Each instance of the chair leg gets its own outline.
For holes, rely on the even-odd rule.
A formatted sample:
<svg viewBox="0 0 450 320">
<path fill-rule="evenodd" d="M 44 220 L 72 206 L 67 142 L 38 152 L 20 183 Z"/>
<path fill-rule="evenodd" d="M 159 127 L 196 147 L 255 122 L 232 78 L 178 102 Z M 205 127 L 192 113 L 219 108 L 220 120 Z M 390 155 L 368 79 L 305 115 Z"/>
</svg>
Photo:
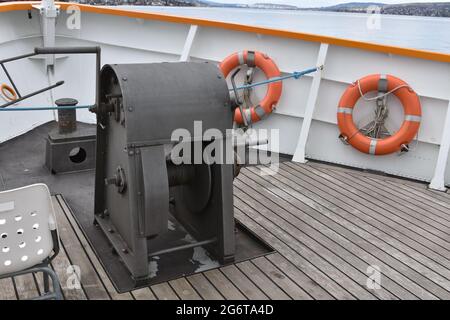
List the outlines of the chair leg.
<svg viewBox="0 0 450 320">
<path fill-rule="evenodd" d="M 42 273 L 43 277 L 44 293 L 45 294 L 47 294 L 49 291 L 49 275 L 45 272 Z"/>
<path fill-rule="evenodd" d="M 20 275 L 34 273 L 42 273 L 44 281 L 44 293 L 40 296 L 30 299 L 32 300 L 49 300 L 47 299 L 63 300 L 63 297 L 59 280 L 55 272 L 50 268 L 46 265 L 40 265 L 25 270 L 3 275 L 0 276 L 0 279 L 18 276 Z M 49 289 L 50 286 L 49 281 L 51 279 L 53 289 L 52 293 Z"/>
<path fill-rule="evenodd" d="M 47 282 L 49 277 L 51 278 L 53 287 L 53 295 L 56 300 L 63 300 L 63 298 L 60 283 L 58 278 L 56 274 L 51 268 L 47 267 L 42 269 L 43 273 L 47 276 Z"/>
</svg>

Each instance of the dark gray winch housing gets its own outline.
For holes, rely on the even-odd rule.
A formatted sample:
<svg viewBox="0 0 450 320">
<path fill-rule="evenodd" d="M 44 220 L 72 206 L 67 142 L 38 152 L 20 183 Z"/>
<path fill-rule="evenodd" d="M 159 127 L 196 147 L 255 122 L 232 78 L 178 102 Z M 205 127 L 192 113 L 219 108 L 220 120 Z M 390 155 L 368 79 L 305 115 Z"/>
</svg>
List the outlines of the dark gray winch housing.
<svg viewBox="0 0 450 320">
<path fill-rule="evenodd" d="M 206 147 L 211 141 L 198 134 L 194 137 L 194 121 L 202 121 L 202 133 L 210 128 L 219 129 L 226 141 L 226 130 L 232 128 L 232 110 L 229 93 L 225 79 L 217 66 L 209 63 L 190 63 L 162 63 L 106 65 L 102 68 L 100 76 L 100 103 L 97 109 L 97 134 L 95 200 L 95 220 L 133 277 L 138 280 L 149 278 L 149 257 L 203 245 L 211 255 L 223 264 L 234 261 L 235 247 L 233 207 L 233 164 L 173 164 L 168 154 L 175 143 L 171 138 L 174 129 L 184 128 L 190 132 L 192 139 L 189 143 Z M 196 242 L 186 245 L 172 245 L 177 242 L 166 240 L 169 221 L 176 220 Z"/>
</svg>

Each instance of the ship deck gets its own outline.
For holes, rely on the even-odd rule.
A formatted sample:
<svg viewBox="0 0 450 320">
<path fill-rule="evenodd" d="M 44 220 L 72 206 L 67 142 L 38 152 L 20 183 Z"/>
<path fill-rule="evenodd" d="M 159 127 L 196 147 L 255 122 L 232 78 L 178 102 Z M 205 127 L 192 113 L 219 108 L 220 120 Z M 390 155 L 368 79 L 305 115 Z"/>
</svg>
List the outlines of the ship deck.
<svg viewBox="0 0 450 320">
<path fill-rule="evenodd" d="M 275 252 L 265 256 L 125 293 L 118 294 L 72 213 L 72 209 L 77 211 L 76 190 L 71 193 L 67 186 L 55 176 L 51 176 L 53 198 L 62 245 L 61 252 L 51 265 L 60 278 L 65 299 L 329 299 L 450 299 L 450 194 L 427 190 L 426 184 L 351 169 L 312 162 L 300 164 L 287 161 L 280 164 L 278 172 L 271 175 L 259 175 L 260 166 L 244 168 L 234 184 L 236 218 L 274 248 Z M 0 146 L 0 181 L 2 190 L 43 180 L 43 154 L 35 151 L 41 148 L 48 124 Z M 42 281 L 39 275 L 26 275 L 0 281 L 0 299 L 26 299 L 42 291 Z M 81 289 L 70 289 L 71 277 L 66 270 L 72 264 L 81 268 Z M 374 270 L 380 270 L 380 289 L 369 289 L 367 283 Z M 92 181 L 82 177 L 91 173 L 81 173 L 83 184 L 92 185 Z M 22 144 L 20 158 L 13 150 Z"/>
</svg>

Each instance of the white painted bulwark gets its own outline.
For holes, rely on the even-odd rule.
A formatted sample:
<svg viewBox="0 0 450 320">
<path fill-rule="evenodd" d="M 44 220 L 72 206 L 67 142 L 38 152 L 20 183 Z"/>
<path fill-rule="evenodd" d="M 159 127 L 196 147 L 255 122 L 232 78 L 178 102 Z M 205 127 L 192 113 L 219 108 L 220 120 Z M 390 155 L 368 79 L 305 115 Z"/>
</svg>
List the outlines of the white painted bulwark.
<svg viewBox="0 0 450 320">
<path fill-rule="evenodd" d="M 305 162 L 305 157 L 358 168 L 377 170 L 398 176 L 431 182 L 431 187 L 441 190 L 450 183 L 450 173 L 447 169 L 450 144 L 449 80 L 450 63 L 429 59 L 424 55 L 402 55 L 373 50 L 367 45 L 342 46 L 311 38 L 284 34 L 271 30 L 264 32 L 240 30 L 235 26 L 224 24 L 215 25 L 195 20 L 158 19 L 153 16 L 137 15 L 126 16 L 122 11 L 120 15 L 81 10 L 81 29 L 68 29 L 66 22 L 68 15 L 62 8 L 55 24 L 55 46 L 84 46 L 100 45 L 102 49 L 102 63 L 138 63 L 188 61 L 206 61 L 219 62 L 231 53 L 244 50 L 257 50 L 266 53 L 276 62 L 283 74 L 308 69 L 325 63 L 324 70 L 313 75 L 283 81 L 283 93 L 276 110 L 266 119 L 257 123 L 254 127 L 280 130 L 280 140 L 278 144 L 272 141 L 271 145 L 282 153 L 293 155 L 295 161 Z M 411 144 L 411 151 L 402 155 L 373 156 L 361 153 L 340 141 L 336 115 L 339 99 L 349 84 L 367 74 L 393 74 L 404 80 L 419 94 L 422 105 L 422 122 L 417 141 Z M 51 104 L 54 99 L 65 97 L 76 98 L 81 105 L 94 104 L 95 76 L 95 62 L 93 57 L 82 55 L 71 55 L 55 60 L 55 73 L 50 81 L 66 81 L 63 86 L 19 104 L 23 106 L 41 106 Z M 31 52 L 35 46 L 42 46 L 43 33 L 40 24 L 40 15 L 34 10 L 30 20 L 27 10 L 0 10 L 0 57 L 4 58 Z M 22 94 L 47 86 L 50 80 L 46 73 L 45 60 L 35 59 L 25 59 L 7 65 Z M 1 112 L 0 117 L 0 141 L 5 141 L 53 118 L 52 112 Z M 386 126 L 393 131 L 398 128 L 404 117 L 401 106 L 395 97 L 389 97 L 389 116 Z M 354 117 L 358 125 L 363 125 L 367 118 L 372 115 L 374 104 L 360 100 L 356 106 Z M 85 122 L 95 122 L 94 115 L 84 110 L 77 111 L 78 119 Z M 252 100 L 256 102 L 265 95 L 265 86 L 253 90 Z M 8 83 L 6 76 L 0 71 L 0 83 Z M 257 72 L 254 81 L 263 80 L 262 72 Z"/>
</svg>

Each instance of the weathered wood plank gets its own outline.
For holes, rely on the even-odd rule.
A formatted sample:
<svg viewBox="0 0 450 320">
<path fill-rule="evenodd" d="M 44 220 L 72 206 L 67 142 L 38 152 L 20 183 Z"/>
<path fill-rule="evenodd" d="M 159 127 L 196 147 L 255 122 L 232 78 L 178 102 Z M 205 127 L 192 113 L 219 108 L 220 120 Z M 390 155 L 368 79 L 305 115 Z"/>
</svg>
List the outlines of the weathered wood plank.
<svg viewBox="0 0 450 320">
<path fill-rule="evenodd" d="M 448 228 L 450 224 L 450 220 L 449 209 L 446 202 L 440 202 L 434 198 L 429 196 L 427 199 L 425 196 L 425 201 L 419 198 L 423 196 L 417 193 L 415 197 L 403 184 L 395 183 L 391 181 L 380 180 L 370 177 L 363 177 L 372 184 L 379 184 L 384 191 L 390 192 L 396 197 L 411 203 L 413 205 L 428 213 L 428 216 L 435 221 L 442 224 Z"/>
<path fill-rule="evenodd" d="M 13 280 L 10 278 L 3 278 L 5 279 L 0 279 L 0 300 L 17 300 L 16 292 L 15 292 Z"/>
<path fill-rule="evenodd" d="M 450 271 L 448 267 L 450 264 L 449 260 L 442 256 L 438 255 L 434 255 L 430 252 L 427 252 L 428 255 L 433 255 L 432 259 L 424 255 L 422 250 L 416 250 L 416 245 L 409 246 L 392 238 L 390 234 L 384 232 L 383 228 L 377 228 L 371 225 L 363 223 L 359 223 L 365 230 L 376 236 L 384 241 L 389 245 L 388 249 L 392 252 L 395 252 L 403 256 L 410 261 L 415 261 L 409 259 L 414 259 L 421 264 L 419 264 L 422 273 L 426 273 L 430 275 L 431 279 L 438 281 L 444 288 L 448 289 L 450 284 L 449 282 L 441 279 L 442 276 L 450 280 Z M 338 208 L 339 214 L 344 213 L 343 217 L 345 218 L 345 209 L 344 211 Z M 320 192 L 314 190 L 315 197 L 319 197 Z M 276 179 L 283 180 L 282 175 L 276 177 Z M 352 218 L 353 221 L 360 221 L 360 218 Z M 324 200 L 327 196 L 320 195 Z M 332 203 L 338 207 L 340 205 L 333 202 Z M 353 216 L 355 217 L 356 212 L 352 212 Z M 422 265 L 427 268 L 421 268 Z"/>
<path fill-rule="evenodd" d="M 371 177 L 382 180 L 387 180 L 395 182 L 404 183 L 416 186 L 420 188 L 426 189 L 427 185 L 425 182 L 412 180 L 382 173 L 383 172 L 375 172 L 368 170 L 337 165 L 337 164 L 319 162 L 312 160 L 305 164 L 301 164 L 294 162 L 291 163 L 302 165 L 306 167 L 313 167 L 319 169 L 323 169 L 328 172 L 337 172 L 335 171 L 344 172 L 351 172 L 364 176 Z"/>
<path fill-rule="evenodd" d="M 252 263 L 257 267 L 270 279 L 277 285 L 287 294 L 293 299 L 298 300 L 312 300 L 311 296 L 307 294 L 304 290 L 292 281 L 284 272 L 279 269 L 274 265 L 265 257 L 258 257 L 260 258 L 253 259 Z"/>
<path fill-rule="evenodd" d="M 387 183 L 386 181 L 362 176 L 363 177 L 356 176 L 353 174 L 346 174 L 358 180 L 367 185 L 367 187 L 376 189 L 381 194 L 387 196 L 388 194 L 395 201 L 402 204 L 405 208 L 409 208 L 418 213 L 415 215 L 420 217 L 419 212 L 427 215 L 423 221 L 448 234 L 450 233 L 450 218 L 446 209 L 443 211 L 433 203 L 430 201 L 426 202 L 416 199 L 416 197 L 412 197 L 400 188 Z"/>
<path fill-rule="evenodd" d="M 20 300 L 25 300 L 35 298 L 39 296 L 40 294 L 37 287 L 36 283 L 32 274 L 24 274 L 26 275 L 22 275 L 14 277 L 14 281 L 18 296 L 19 301 Z"/>
<path fill-rule="evenodd" d="M 179 298 L 175 292 L 169 285 L 167 282 L 163 282 L 165 283 L 162 283 L 151 286 L 151 288 L 154 293 L 159 300 L 179 300 Z"/>
<path fill-rule="evenodd" d="M 298 267 L 294 265 L 287 259 L 280 254 L 276 253 L 267 256 L 266 258 L 275 265 L 294 282 L 306 292 L 312 296 L 316 300 L 332 300 L 335 298 L 330 294 L 315 281 L 304 274 Z"/>
<path fill-rule="evenodd" d="M 326 225 L 319 223 L 315 220 L 275 195 L 247 179 L 246 184 L 242 184 L 242 188 L 246 190 L 252 190 L 251 195 L 255 198 L 256 203 L 249 202 L 244 192 L 237 192 L 238 196 L 244 200 L 249 206 L 254 208 L 263 215 L 267 214 L 267 209 L 258 207 L 258 202 L 275 212 L 272 217 L 268 216 L 268 220 L 265 224 L 269 224 L 273 221 L 276 225 L 289 232 L 293 237 L 298 238 L 299 234 L 303 233 L 314 240 L 308 239 L 304 242 L 315 252 L 322 255 L 322 252 L 330 251 L 333 253 L 324 255 L 340 269 L 353 274 L 352 278 L 357 280 L 360 285 L 365 286 L 367 278 L 366 270 L 369 264 L 361 258 L 371 261 L 367 257 L 367 253 L 355 246 L 357 252 L 353 254 L 349 247 L 349 241 L 336 233 Z M 382 299 L 396 299 L 389 291 L 393 292 L 397 295 L 402 295 L 411 299 L 415 297 L 388 279 L 386 280 L 382 289 L 371 292 L 376 296 Z M 240 189 L 241 183 L 236 181 L 235 185 Z M 276 217 L 277 215 L 286 220 L 284 222 Z M 320 243 L 319 247 L 315 242 Z"/>
<path fill-rule="evenodd" d="M 157 299 L 149 287 L 146 287 L 138 289 L 132 291 L 131 293 L 136 300 L 155 300 Z"/>
<path fill-rule="evenodd" d="M 322 288 L 326 290 L 328 294 L 337 299 L 354 299 L 356 298 L 339 285 L 325 273 L 318 269 L 312 264 L 301 256 L 294 250 L 287 246 L 269 231 L 253 220 L 236 207 L 235 212 L 236 217 L 253 231 L 257 233 L 263 240 L 271 244 L 274 249 L 275 249 L 287 259 L 293 263 L 296 267 L 300 269 L 310 278 Z"/>
<path fill-rule="evenodd" d="M 216 269 L 204 272 L 204 274 L 208 279 L 214 286 L 226 299 L 231 300 L 242 300 L 246 299 L 244 295 L 218 270 Z"/>
<path fill-rule="evenodd" d="M 53 198 L 55 212 L 60 238 L 73 265 L 77 265 L 80 269 L 81 283 L 88 298 L 96 300 L 109 300 L 110 298 L 103 285 L 96 271 L 92 265 L 78 239 L 57 199 Z"/>
<path fill-rule="evenodd" d="M 208 300 L 224 300 L 223 296 L 219 293 L 204 275 L 200 273 L 199 273 L 186 277 L 189 282 L 196 290 L 202 297 L 203 299 Z"/>
<path fill-rule="evenodd" d="M 373 210 L 360 204 L 356 201 L 353 201 L 351 195 L 343 194 L 325 186 L 326 181 L 311 181 L 306 175 L 302 176 L 288 168 L 284 168 L 280 170 L 280 175 L 292 180 L 296 183 L 301 183 L 312 192 L 340 207 L 345 210 L 350 214 L 356 217 L 357 221 L 363 221 L 366 225 L 365 230 L 382 238 L 393 246 L 411 255 L 426 265 L 432 265 L 441 264 L 447 270 L 450 265 L 450 261 L 445 257 L 445 253 L 429 243 L 424 244 L 425 240 L 421 242 L 412 237 L 419 238 L 416 233 L 406 232 L 406 234 L 399 231 L 406 231 L 400 226 L 396 224 L 386 216 L 379 214 Z M 309 183 L 308 187 L 305 183 Z"/>
<path fill-rule="evenodd" d="M 450 204 L 450 195 L 448 192 L 444 192 L 436 190 L 429 189 L 426 187 L 422 185 L 412 185 L 407 183 L 403 183 L 403 181 L 401 182 L 396 182 L 396 183 L 404 185 L 409 188 L 417 191 L 417 192 L 425 194 L 430 196 L 434 199 Z"/>
<path fill-rule="evenodd" d="M 307 239 L 300 230 L 288 230 L 287 222 L 280 221 L 276 215 L 269 216 L 268 209 L 259 204 L 258 201 L 253 201 L 247 199 L 248 203 L 241 202 L 240 197 L 246 198 L 245 194 L 243 192 L 235 198 L 235 205 L 241 209 L 244 213 L 256 222 L 268 229 L 281 241 L 284 248 L 289 248 L 295 252 L 306 261 L 320 270 L 329 277 L 356 297 L 360 295 L 366 299 L 372 299 L 376 298 L 372 295 L 337 267 L 315 252 L 327 250 L 326 248 L 316 243 L 312 244 L 312 249 L 305 245 L 303 241 L 311 243 L 311 239 Z M 297 233 L 301 241 L 298 240 L 291 235 Z M 334 254 L 334 259 L 341 259 Z M 351 265 L 347 264 L 347 268 L 353 268 Z M 327 255 L 332 254 L 328 249 Z M 282 225 L 282 228 L 278 226 Z"/>
<path fill-rule="evenodd" d="M 343 211 L 331 203 L 324 201 L 308 190 L 300 185 L 288 179 L 282 178 L 280 182 L 276 177 L 271 177 L 272 181 L 267 181 L 268 177 L 261 177 L 253 173 L 249 179 L 253 179 L 263 185 L 267 185 L 271 191 L 301 210 L 322 223 L 330 226 L 341 234 L 345 236 L 364 248 L 368 252 L 390 265 L 395 265 L 395 268 L 401 273 L 405 273 L 415 282 L 411 283 L 406 282 L 405 285 L 409 285 L 408 290 L 415 293 L 418 297 L 431 299 L 435 296 L 423 289 L 429 287 L 444 296 L 448 296 L 448 292 L 442 288 L 436 287 L 434 283 L 414 269 L 409 267 L 408 263 L 400 263 L 391 256 L 380 250 L 380 246 L 389 249 L 383 242 L 364 231 L 350 220 L 342 219 L 338 214 Z M 418 282 L 420 286 L 414 284 Z"/>
<path fill-rule="evenodd" d="M 405 192 L 402 192 L 406 194 L 413 197 L 417 196 L 420 201 L 424 201 L 424 203 L 429 204 L 434 204 L 436 208 L 440 210 L 444 213 L 450 216 L 450 198 L 447 193 L 443 193 L 438 191 L 431 192 L 431 190 L 423 189 L 417 189 L 417 187 L 413 187 L 407 184 L 396 182 L 390 181 L 386 181 L 387 184 L 395 188 L 399 188 Z M 444 199 L 437 196 L 437 192 L 444 194 Z"/>
<path fill-rule="evenodd" d="M 238 268 L 262 290 L 267 294 L 270 299 L 277 300 L 287 300 L 291 299 L 284 291 L 273 282 L 262 272 L 257 268 L 249 261 L 244 261 L 236 264 L 237 269 Z"/>
<path fill-rule="evenodd" d="M 410 219 L 392 214 L 393 209 L 389 206 L 381 202 L 376 200 L 366 191 L 356 189 L 352 186 L 348 185 L 328 174 L 312 168 L 307 169 L 299 166 L 288 164 L 285 170 L 294 175 L 296 178 L 295 182 L 307 184 L 312 184 L 330 196 L 333 196 L 343 203 L 362 212 L 360 214 L 356 213 L 360 218 L 366 221 L 370 224 L 381 227 L 383 231 L 389 232 L 389 235 L 415 248 L 419 249 L 422 253 L 426 254 L 432 251 L 431 256 L 437 254 L 446 259 L 446 256 L 450 255 L 450 251 L 435 242 L 436 240 L 441 242 L 442 240 L 430 234 L 430 236 L 420 227 L 411 223 Z"/>
<path fill-rule="evenodd" d="M 370 180 L 362 175 L 357 177 L 353 176 L 352 174 L 337 171 L 329 173 L 336 176 L 348 185 L 357 188 L 370 194 L 370 196 L 378 201 L 378 203 L 384 203 L 388 205 L 388 208 L 391 208 L 390 212 L 395 215 L 406 218 L 413 224 L 434 235 L 439 238 L 444 242 L 448 236 L 449 228 L 438 222 L 437 222 L 430 217 L 426 210 L 424 210 L 404 199 L 394 196 L 391 191 L 387 191 L 382 188 L 381 179 L 379 184 L 372 184 Z M 444 243 L 443 246 L 449 249 L 450 245 Z"/>
<path fill-rule="evenodd" d="M 171 286 L 176 293 L 180 298 L 182 300 L 201 300 L 201 298 L 195 290 L 185 278 L 180 278 L 178 279 L 172 280 L 169 282 Z"/>
<path fill-rule="evenodd" d="M 225 267 L 221 268 L 222 273 L 234 284 L 238 287 L 241 292 L 250 300 L 267 300 L 268 298 L 266 294 L 265 294 L 250 280 L 234 265 L 230 265 Z M 263 287 L 262 290 L 266 290 Z"/>
<path fill-rule="evenodd" d="M 61 195 L 58 195 L 57 198 L 60 204 L 64 211 L 66 217 L 75 232 L 79 242 L 82 246 L 93 267 L 94 267 L 104 286 L 106 290 L 110 297 L 114 300 L 132 300 L 133 298 L 130 293 L 118 293 L 105 271 L 98 258 L 94 252 L 81 229 L 78 224 L 75 220 L 70 209 L 65 201 Z"/>
<path fill-rule="evenodd" d="M 81 284 L 80 279 L 75 271 L 72 266 L 62 242 L 59 254 L 55 258 L 51 263 L 54 270 L 58 276 L 60 282 L 64 297 L 67 300 L 87 300 L 87 297 L 83 290 L 83 288 L 78 285 Z"/>
<path fill-rule="evenodd" d="M 254 200 L 241 191 L 237 197 L 241 199 L 250 207 L 256 211 L 261 215 L 252 218 L 263 225 L 269 225 L 273 223 L 280 228 L 278 237 L 299 253 L 305 252 L 305 257 L 317 267 L 326 271 L 334 279 L 339 279 L 338 282 L 358 297 L 365 299 L 374 299 L 374 295 L 370 293 L 364 288 L 367 278 L 365 272 L 367 268 L 366 263 L 361 267 L 360 261 L 351 255 L 341 247 L 337 246 L 305 224 L 299 219 L 288 214 L 282 207 L 278 207 L 274 202 L 270 203 L 271 209 L 277 212 L 277 214 L 271 213 L 269 209 L 262 205 L 268 202 L 264 197 Z M 384 290 L 378 290 L 373 293 L 381 298 L 392 299 L 392 294 Z M 319 237 L 324 243 L 318 242 Z M 296 239 L 300 246 L 296 246 Z M 261 191 L 255 193 L 260 195 Z"/>
</svg>

